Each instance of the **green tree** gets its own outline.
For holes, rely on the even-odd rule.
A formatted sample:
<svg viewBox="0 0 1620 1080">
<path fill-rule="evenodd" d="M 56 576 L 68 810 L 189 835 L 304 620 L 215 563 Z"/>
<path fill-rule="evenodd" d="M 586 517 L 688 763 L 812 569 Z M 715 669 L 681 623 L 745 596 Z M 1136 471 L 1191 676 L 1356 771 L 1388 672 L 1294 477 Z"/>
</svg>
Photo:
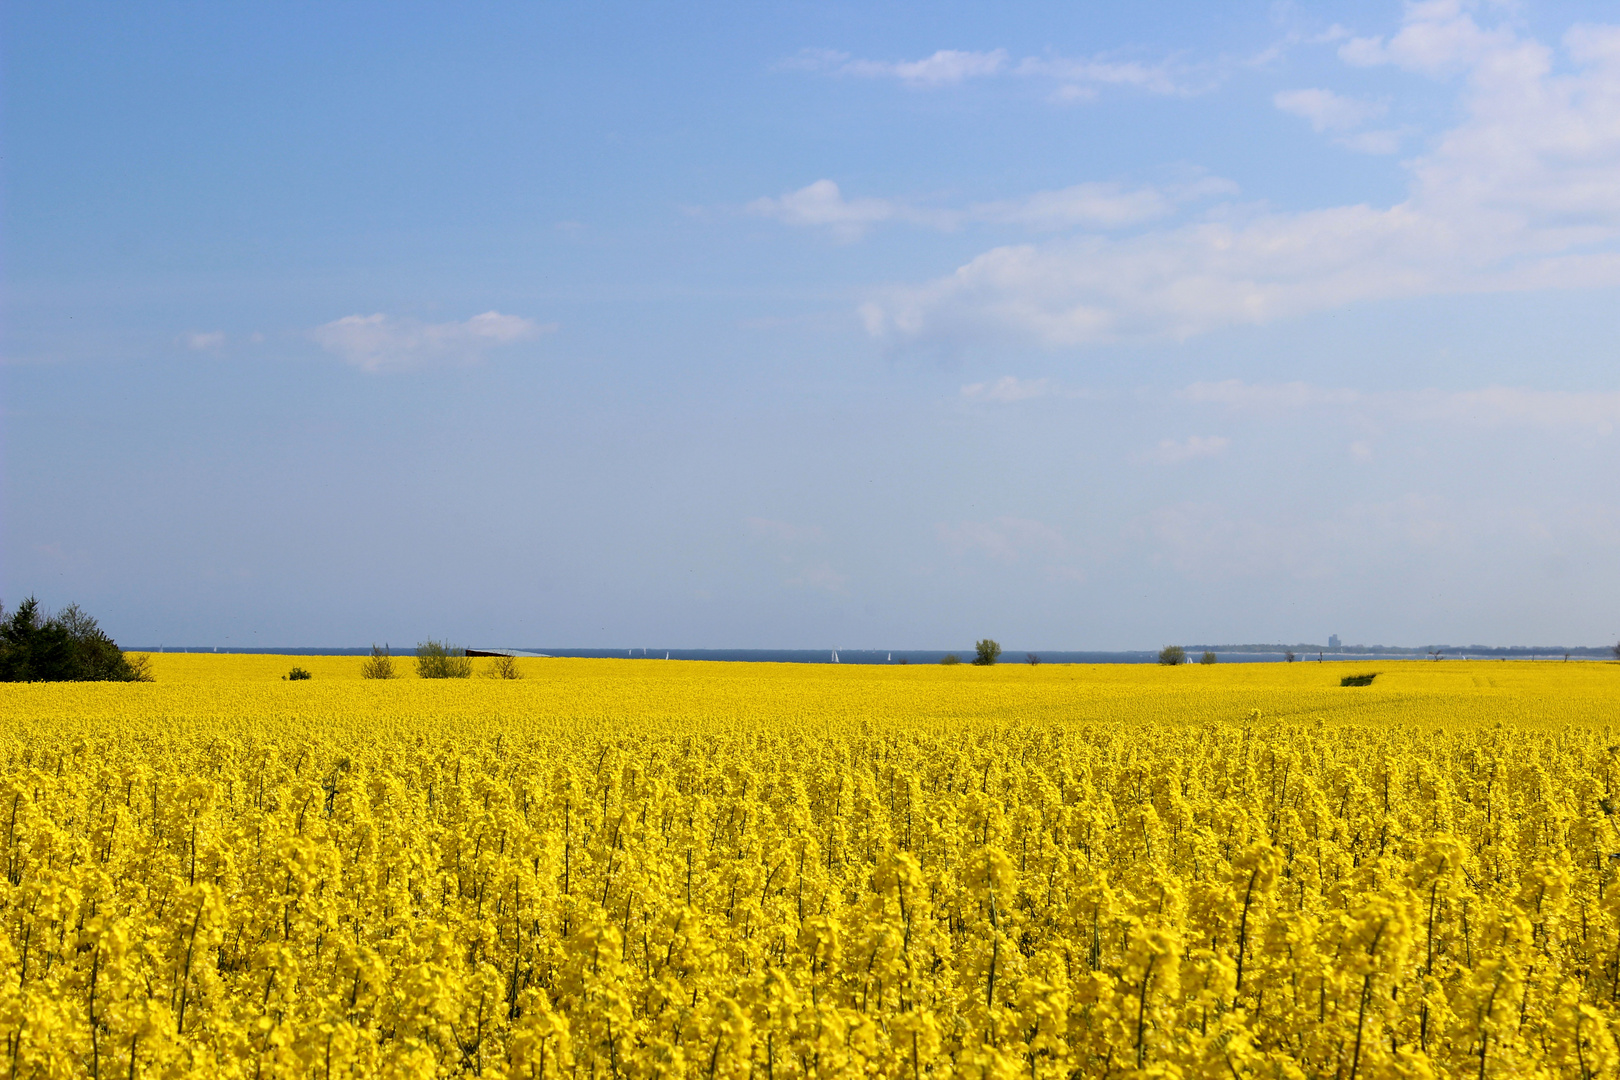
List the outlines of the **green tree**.
<svg viewBox="0 0 1620 1080">
<path fill-rule="evenodd" d="M 54 615 L 42 616 L 36 598 L 28 597 L 11 616 L 0 621 L 0 681 L 151 681 L 150 666 L 146 656 L 125 654 L 94 620 L 74 603 Z"/>
<path fill-rule="evenodd" d="M 944 656 L 940 662 L 941 664 L 946 666 L 957 665 L 961 663 L 960 657 L 956 654 L 950 653 Z"/>
<path fill-rule="evenodd" d="M 976 642 L 975 646 L 976 654 L 973 663 L 978 666 L 991 666 L 996 663 L 1002 651 L 1001 645 L 992 639 L 984 639 Z"/>
<path fill-rule="evenodd" d="M 498 656 L 493 658 L 485 673 L 488 677 L 492 678 L 514 680 L 524 677 L 515 658 L 510 656 Z"/>
<path fill-rule="evenodd" d="M 1186 663 L 1187 658 L 1184 647 L 1172 645 L 1163 648 L 1158 655 L 1158 661 L 1161 665 L 1176 666 Z"/>
<path fill-rule="evenodd" d="M 380 648 L 374 645 L 370 656 L 364 662 L 361 669 L 362 679 L 390 679 L 396 677 L 390 651 L 386 645 Z"/>
<path fill-rule="evenodd" d="M 1205 650 L 1201 656 L 1200 663 L 1204 665 L 1212 665 L 1218 662 L 1215 652 Z"/>
<path fill-rule="evenodd" d="M 465 678 L 472 676 L 472 662 L 463 649 L 430 639 L 419 644 L 416 651 L 417 676 L 426 679 Z"/>
</svg>

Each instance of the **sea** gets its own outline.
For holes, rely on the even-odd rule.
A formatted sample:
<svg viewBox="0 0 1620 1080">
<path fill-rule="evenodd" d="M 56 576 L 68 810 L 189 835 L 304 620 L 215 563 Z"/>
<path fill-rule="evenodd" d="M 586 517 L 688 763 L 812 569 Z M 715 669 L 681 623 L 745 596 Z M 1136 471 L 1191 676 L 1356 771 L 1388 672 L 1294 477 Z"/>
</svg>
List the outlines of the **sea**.
<svg viewBox="0 0 1620 1080">
<path fill-rule="evenodd" d="M 810 664 L 940 664 L 951 650 L 923 649 L 695 649 L 643 647 L 623 649 L 473 645 L 474 650 L 511 651 L 519 655 L 585 658 L 612 658 L 653 661 L 693 661 Z M 1079 651 L 1047 650 L 1033 652 L 1008 650 L 1002 653 L 999 663 L 1112 664 L 1158 663 L 1158 650 L 1108 651 Z M 370 655 L 370 647 L 311 647 L 243 648 L 204 646 L 183 647 L 165 646 L 128 651 L 145 652 L 232 653 L 317 656 Z M 1329 650 L 1294 651 L 1296 662 L 1402 660 L 1422 660 L 1430 657 L 1410 651 L 1373 652 L 1360 650 L 1341 652 Z M 1253 663 L 1288 662 L 1285 651 L 1215 651 L 1217 663 Z M 1517 653 L 1512 659 L 1562 659 L 1563 651 L 1550 649 L 1545 653 Z M 1477 654 L 1465 649 L 1442 653 L 1442 659 L 1464 659 Z M 954 651 L 963 663 L 971 662 L 975 653 L 971 647 Z M 1197 663 L 1204 649 L 1188 648 L 1187 661 Z M 396 657 L 410 657 L 415 650 L 408 647 L 392 650 Z M 1499 658 L 1487 652 L 1482 658 Z"/>
</svg>

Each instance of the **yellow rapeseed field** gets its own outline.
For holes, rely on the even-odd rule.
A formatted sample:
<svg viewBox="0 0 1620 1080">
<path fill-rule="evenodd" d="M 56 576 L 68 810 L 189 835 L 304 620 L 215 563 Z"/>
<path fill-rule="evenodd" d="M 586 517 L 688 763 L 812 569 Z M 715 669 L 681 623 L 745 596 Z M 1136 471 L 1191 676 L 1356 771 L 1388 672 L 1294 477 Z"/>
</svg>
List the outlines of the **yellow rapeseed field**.
<svg viewBox="0 0 1620 1080">
<path fill-rule="evenodd" d="M 362 681 L 359 658 L 155 655 L 155 683 L 0 686 L 0 1077 L 1116 1077 L 1620 1077 L 1620 664 L 1512 662 L 1161 666 L 795 666 L 615 660 L 521 660 L 522 679 L 416 680 Z M 1340 687 L 1341 676 L 1376 670 L 1373 686 Z M 313 679 L 281 680 L 298 663 Z"/>
</svg>

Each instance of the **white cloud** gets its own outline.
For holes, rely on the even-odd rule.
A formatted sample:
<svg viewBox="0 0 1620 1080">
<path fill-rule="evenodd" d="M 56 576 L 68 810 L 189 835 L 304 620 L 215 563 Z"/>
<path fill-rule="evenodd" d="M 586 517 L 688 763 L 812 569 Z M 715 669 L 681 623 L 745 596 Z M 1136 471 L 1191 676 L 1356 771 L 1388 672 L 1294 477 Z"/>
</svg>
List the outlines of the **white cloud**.
<svg viewBox="0 0 1620 1080">
<path fill-rule="evenodd" d="M 936 533 L 945 544 L 959 554 L 971 551 L 981 554 L 997 562 L 1014 563 L 1029 555 L 1060 557 L 1068 551 L 1068 544 L 1060 532 L 1037 520 L 1005 516 L 988 521 L 963 521 L 953 525 L 943 523 L 936 525 Z"/>
<path fill-rule="evenodd" d="M 962 397 L 969 401 L 1008 404 L 1044 396 L 1051 390 L 1050 381 L 1045 378 L 1030 380 L 1021 380 L 1013 376 L 1005 376 L 991 383 L 976 383 L 963 386 L 960 392 Z"/>
<path fill-rule="evenodd" d="M 784 579 L 784 584 L 813 588 L 839 595 L 847 594 L 848 576 L 839 572 L 828 562 L 823 559 L 798 567 L 796 573 Z"/>
<path fill-rule="evenodd" d="M 1396 403 L 1415 419 L 1454 421 L 1489 427 L 1530 427 L 1558 431 L 1581 431 L 1609 434 L 1620 422 L 1620 392 L 1580 392 L 1542 391 L 1511 387 L 1491 386 L 1477 390 L 1454 392 L 1428 391 L 1396 398 Z"/>
<path fill-rule="evenodd" d="M 1194 459 L 1219 455 L 1230 446 L 1229 438 L 1218 436 L 1191 436 L 1182 441 L 1162 440 L 1150 456 L 1161 464 L 1177 464 Z"/>
<path fill-rule="evenodd" d="M 1251 516 L 1212 503 L 1186 503 L 1159 508 L 1126 525 L 1125 539 L 1144 545 L 1157 561 L 1165 562 L 1190 579 L 1211 580 L 1285 575 L 1298 579 L 1322 578 L 1338 572 L 1348 563 L 1377 561 L 1388 553 L 1434 552 L 1457 548 L 1461 539 L 1475 534 L 1475 522 L 1443 502 L 1412 494 L 1388 502 L 1354 504 L 1326 518 L 1310 518 L 1286 512 L 1266 517 Z"/>
<path fill-rule="evenodd" d="M 1276 384 L 1247 384 L 1237 380 L 1226 380 L 1218 383 L 1201 382 L 1190 385 L 1181 392 L 1182 397 L 1191 401 L 1226 405 L 1230 407 L 1273 410 L 1296 409 L 1315 405 L 1352 404 L 1361 400 L 1363 396 L 1354 390 L 1323 388 L 1300 382 Z"/>
<path fill-rule="evenodd" d="M 891 76 L 913 86 L 935 86 L 956 83 L 971 77 L 994 75 L 1008 62 L 1005 50 L 998 49 L 988 52 L 941 50 L 921 60 L 888 63 L 864 60 L 852 60 L 841 69 L 850 74 L 872 77 Z"/>
<path fill-rule="evenodd" d="M 933 88 L 959 84 L 969 79 L 1006 75 L 1047 80 L 1058 84 L 1050 97 L 1062 103 L 1094 98 L 1097 86 L 1119 86 L 1164 95 L 1194 93 L 1203 88 L 1184 80 L 1168 61 L 1152 64 L 1097 56 L 1088 58 L 1028 57 L 1013 65 L 1005 48 L 987 51 L 941 50 L 918 60 L 883 61 L 857 58 L 846 52 L 823 49 L 804 49 L 797 55 L 777 64 L 777 69 L 808 71 L 840 76 L 894 79 L 914 88 Z"/>
<path fill-rule="evenodd" d="M 750 517 L 743 522 L 751 538 L 770 551 L 784 576 L 782 583 L 794 587 L 808 587 L 840 595 L 847 594 L 848 576 L 836 570 L 828 560 L 807 553 L 806 549 L 825 544 L 826 536 L 819 526 L 807 526 L 774 519 Z"/>
<path fill-rule="evenodd" d="M 1112 182 L 1084 183 L 1060 190 L 1037 192 L 1021 198 L 971 204 L 964 209 L 921 207 L 902 200 L 866 197 L 847 199 L 836 182 L 826 178 L 774 198 L 758 198 L 746 206 L 746 212 L 795 226 L 827 228 L 843 242 L 861 238 L 873 225 L 896 220 L 948 231 L 970 223 L 1019 225 L 1034 231 L 1058 231 L 1075 228 L 1117 229 L 1169 215 L 1186 203 L 1237 192 L 1236 184 L 1217 177 L 1205 176 L 1177 184 L 1131 188 Z"/>
<path fill-rule="evenodd" d="M 1357 66 L 1393 64 L 1408 70 L 1432 76 L 1455 74 L 1478 64 L 1495 54 L 1510 50 L 1518 44 L 1512 32 L 1505 27 L 1485 30 L 1478 25 L 1471 12 L 1475 5 L 1458 0 L 1428 0 L 1408 4 L 1401 30 L 1386 42 L 1383 38 L 1352 38 L 1340 47 L 1339 55 L 1347 63 Z"/>
<path fill-rule="evenodd" d="M 1373 155 L 1392 155 L 1400 151 L 1406 132 L 1401 130 L 1387 129 L 1381 129 L 1343 135 L 1334 140 L 1337 144 L 1358 152 Z"/>
<path fill-rule="evenodd" d="M 539 324 L 525 318 L 489 311 L 462 322 L 426 323 L 379 314 L 348 316 L 320 326 L 311 333 L 315 341 L 330 352 L 365 371 L 373 373 L 448 364 L 464 364 L 478 361 L 491 348 L 531 339 L 555 330 L 558 324 Z"/>
<path fill-rule="evenodd" d="M 898 201 L 874 198 L 845 199 L 837 183 L 829 179 L 822 179 L 776 198 L 762 198 L 752 201 L 746 208 L 749 213 L 775 219 L 789 225 L 828 228 L 842 241 L 857 240 L 873 224 L 896 219 L 937 223 L 926 214 Z"/>
<path fill-rule="evenodd" d="M 934 87 L 962 82 L 968 78 L 993 75 L 1004 69 L 1008 59 L 1007 51 L 999 49 L 987 52 L 940 50 L 925 58 L 909 61 L 880 61 L 853 58 L 850 54 L 831 50 L 805 49 L 798 56 L 777 65 L 784 69 L 813 71 L 868 78 L 894 78 L 914 87 Z"/>
<path fill-rule="evenodd" d="M 1174 201 L 1163 192 L 1150 188 L 1124 189 L 1120 185 L 1107 183 L 1086 183 L 1055 191 L 1040 192 L 1020 199 L 977 204 L 970 213 L 977 219 L 990 222 L 1018 224 L 1040 229 L 1063 229 L 1079 225 L 1094 228 L 1115 228 L 1165 216 L 1174 210 Z"/>
<path fill-rule="evenodd" d="M 201 351 L 213 351 L 222 348 L 226 342 L 226 334 L 215 330 L 214 332 L 191 332 L 182 337 L 183 343 L 190 349 Z"/>
<path fill-rule="evenodd" d="M 1553 391 L 1516 387 L 1492 386 L 1462 391 L 1437 390 L 1366 392 L 1345 388 L 1323 388 L 1300 382 L 1273 384 L 1248 384 L 1234 379 L 1216 383 L 1194 383 L 1179 393 L 1184 400 L 1226 406 L 1233 409 L 1276 412 L 1322 407 L 1353 407 L 1359 413 L 1412 422 L 1442 422 L 1494 428 L 1505 427 L 1537 428 L 1553 432 L 1605 435 L 1620 427 L 1620 391 Z"/>
<path fill-rule="evenodd" d="M 1017 75 L 1052 79 L 1060 84 L 1058 95 L 1084 99 L 1094 95 L 1093 86 L 1124 86 L 1156 94 L 1169 95 L 1195 92 L 1189 85 L 1178 79 L 1168 63 L 1144 64 L 1139 62 L 1110 60 L 1099 57 L 1073 59 L 1057 57 L 1036 58 L 1030 57 L 1020 62 L 1014 70 Z"/>
<path fill-rule="evenodd" d="M 1387 112 L 1387 103 L 1373 102 L 1342 96 L 1326 89 L 1311 88 L 1277 92 L 1273 98 L 1274 105 L 1282 111 L 1308 120 L 1316 132 L 1341 132 L 1355 129 Z"/>
<path fill-rule="evenodd" d="M 1370 121 L 1383 116 L 1388 110 L 1388 103 L 1344 96 L 1320 87 L 1281 91 L 1273 96 L 1273 104 L 1281 111 L 1306 119 L 1317 133 L 1334 133 L 1335 143 L 1358 152 L 1377 155 L 1393 154 L 1399 151 L 1404 132 L 1391 129 L 1359 130 Z"/>
<path fill-rule="evenodd" d="M 1403 30 L 1388 41 L 1351 50 L 1360 62 L 1398 63 L 1416 70 L 1445 73 L 1460 64 L 1468 73 L 1462 99 L 1464 119 L 1408 165 L 1411 178 L 1407 199 L 1385 209 L 1360 203 L 1291 213 L 1229 207 L 1195 223 L 1155 228 L 1119 238 L 1092 236 L 993 248 L 933 282 L 884 290 L 862 306 L 862 317 L 873 334 L 896 341 L 1030 340 L 1053 348 L 1143 338 L 1183 338 L 1232 325 L 1256 325 L 1363 301 L 1459 293 L 1620 285 L 1620 29 L 1576 26 L 1563 39 L 1573 72 L 1553 74 L 1551 49 L 1502 29 L 1482 30 L 1459 4 L 1413 5 Z M 1364 149 L 1388 149 L 1395 135 L 1366 132 Z"/>
<path fill-rule="evenodd" d="M 769 541 L 784 544 L 817 543 L 826 539 L 820 526 L 804 526 L 778 520 L 755 517 L 745 519 L 745 526 L 753 539 Z"/>
</svg>

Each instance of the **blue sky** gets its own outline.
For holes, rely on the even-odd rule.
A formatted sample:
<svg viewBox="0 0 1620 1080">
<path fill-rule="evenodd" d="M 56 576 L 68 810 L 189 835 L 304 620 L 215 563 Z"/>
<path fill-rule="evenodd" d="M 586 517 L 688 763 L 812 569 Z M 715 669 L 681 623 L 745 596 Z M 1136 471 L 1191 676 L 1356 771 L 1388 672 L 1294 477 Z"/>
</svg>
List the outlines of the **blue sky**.
<svg viewBox="0 0 1620 1080">
<path fill-rule="evenodd" d="M 1620 635 L 1620 20 L 1603 4 L 385 4 L 83 4 L 11 3 L 4 8 L 0 599 L 82 604 L 125 644 L 358 645 L 439 637 L 487 645 L 951 648 L 989 634 L 1011 649 L 1153 647 L 1170 642 L 1603 643 Z"/>
</svg>

